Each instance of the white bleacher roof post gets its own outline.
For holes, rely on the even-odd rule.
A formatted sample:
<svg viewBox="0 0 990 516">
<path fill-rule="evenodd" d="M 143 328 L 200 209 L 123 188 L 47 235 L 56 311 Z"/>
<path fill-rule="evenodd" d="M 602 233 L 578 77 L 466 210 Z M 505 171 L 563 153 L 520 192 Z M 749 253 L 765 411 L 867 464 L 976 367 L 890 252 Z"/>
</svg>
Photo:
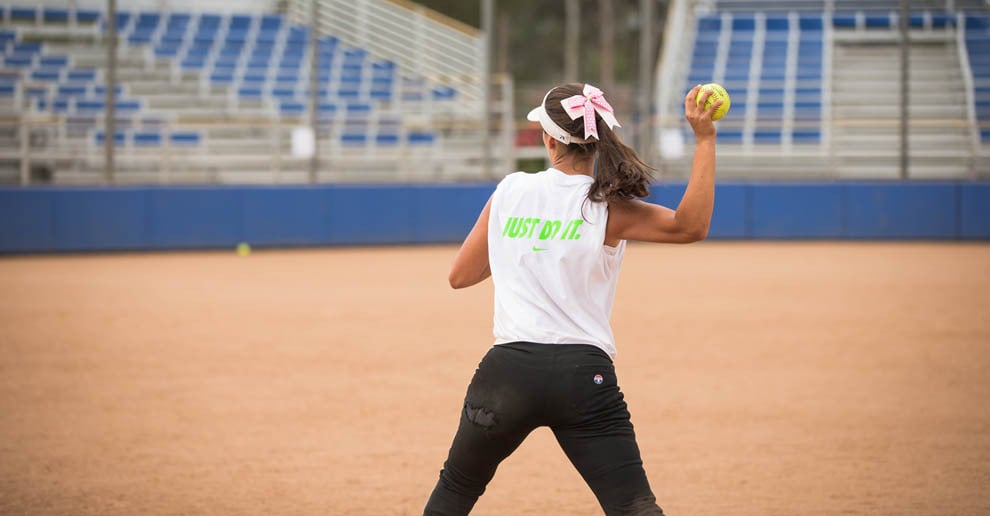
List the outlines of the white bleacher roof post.
<svg viewBox="0 0 990 516">
<path fill-rule="evenodd" d="M 663 33 L 662 53 L 655 74 L 654 93 L 658 109 L 658 125 L 661 130 L 678 127 L 680 123 L 680 107 L 682 96 L 680 88 L 687 70 L 687 56 L 690 49 L 685 46 L 685 34 L 696 33 L 697 17 L 690 8 L 690 0 L 672 0 L 668 8 L 666 24 Z"/>
<path fill-rule="evenodd" d="M 966 30 L 966 20 L 965 13 L 961 11 L 956 13 L 956 39 L 957 51 L 959 56 L 966 99 L 966 117 L 969 135 L 971 154 L 974 158 L 970 164 L 970 175 L 975 180 L 977 172 L 975 158 L 979 153 L 981 138 L 975 108 L 975 88 L 971 65 L 968 54 L 965 34 Z"/>
</svg>

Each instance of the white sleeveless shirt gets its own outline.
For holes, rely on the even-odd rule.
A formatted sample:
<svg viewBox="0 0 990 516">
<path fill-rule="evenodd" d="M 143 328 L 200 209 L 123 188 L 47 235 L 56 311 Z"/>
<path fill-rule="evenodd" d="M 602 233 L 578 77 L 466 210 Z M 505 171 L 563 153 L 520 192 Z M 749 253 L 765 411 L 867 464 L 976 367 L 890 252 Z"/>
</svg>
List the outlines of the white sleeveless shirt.
<svg viewBox="0 0 990 516">
<path fill-rule="evenodd" d="M 605 246 L 604 241 L 608 212 L 606 204 L 587 201 L 586 196 L 593 179 L 584 175 L 567 175 L 553 167 L 543 172 L 533 174 L 518 172 L 503 178 L 493 195 L 488 226 L 489 261 L 494 285 L 494 328 L 495 344 L 523 341 L 547 344 L 589 344 L 599 347 L 611 356 L 617 354 L 609 321 L 618 277 L 625 247 L 625 240 L 616 247 Z"/>
</svg>

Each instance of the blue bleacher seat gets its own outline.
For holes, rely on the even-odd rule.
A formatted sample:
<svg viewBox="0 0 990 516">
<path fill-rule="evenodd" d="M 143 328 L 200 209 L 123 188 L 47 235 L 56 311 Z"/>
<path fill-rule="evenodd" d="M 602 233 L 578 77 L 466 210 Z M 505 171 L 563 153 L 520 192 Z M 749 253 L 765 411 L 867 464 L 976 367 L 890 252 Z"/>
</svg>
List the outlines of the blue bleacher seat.
<svg viewBox="0 0 990 516">
<path fill-rule="evenodd" d="M 167 58 L 174 58 L 178 57 L 179 51 L 179 46 L 166 46 L 164 47 L 158 47 L 154 49 L 154 54 L 156 57 Z"/>
<path fill-rule="evenodd" d="M 248 31 L 242 30 L 232 29 L 226 34 L 225 40 L 228 46 L 241 48 L 247 41 L 248 39 Z"/>
<path fill-rule="evenodd" d="M 182 60 L 180 66 L 185 69 L 200 69 L 205 66 L 206 56 L 197 55 L 195 56 L 188 56 Z"/>
<path fill-rule="evenodd" d="M 358 100 L 360 97 L 360 89 L 352 87 L 343 87 L 338 90 L 337 95 L 340 99 L 345 100 Z"/>
<path fill-rule="evenodd" d="M 230 18 L 230 23 L 229 25 L 230 29 L 239 30 L 246 30 L 251 26 L 253 18 L 249 15 L 232 15 Z"/>
<path fill-rule="evenodd" d="M 238 67 L 238 62 L 236 56 L 225 56 L 227 57 L 222 57 L 213 63 L 213 71 L 226 72 L 233 73 Z"/>
<path fill-rule="evenodd" d="M 753 132 L 753 141 L 757 144 L 773 144 L 780 143 L 781 139 L 781 131 L 778 129 L 760 129 Z"/>
<path fill-rule="evenodd" d="M 784 89 L 780 88 L 773 88 L 761 87 L 759 90 L 759 97 L 761 101 L 773 101 L 782 99 L 784 95 Z"/>
<path fill-rule="evenodd" d="M 262 88 L 258 87 L 242 87 L 238 89 L 238 96 L 245 98 L 251 98 L 260 99 L 263 95 Z"/>
<path fill-rule="evenodd" d="M 365 116 L 372 111 L 372 106 L 367 103 L 353 102 L 347 104 L 346 109 L 348 116 Z"/>
<path fill-rule="evenodd" d="M 870 13 L 865 16 L 865 27 L 869 29 L 889 29 L 892 27 L 892 17 L 888 14 L 876 14 Z M 896 23 L 893 27 L 896 27 Z"/>
<path fill-rule="evenodd" d="M 380 133 L 376 135 L 375 140 L 378 145 L 389 146 L 398 145 L 400 141 L 400 136 L 396 133 Z"/>
<path fill-rule="evenodd" d="M 196 146 L 202 144 L 202 137 L 199 132 L 183 131 L 178 132 L 174 132 L 169 135 L 169 142 L 174 146 Z"/>
<path fill-rule="evenodd" d="M 392 97 L 392 89 L 374 88 L 369 91 L 369 97 L 374 100 L 389 101 Z"/>
<path fill-rule="evenodd" d="M 44 22 L 49 23 L 55 22 L 59 23 L 64 22 L 68 22 L 69 18 L 69 13 L 67 9 L 49 7 L 43 8 L 43 16 Z"/>
<path fill-rule="evenodd" d="M 93 23 L 98 22 L 101 18 L 101 13 L 97 11 L 91 10 L 85 10 L 79 9 L 76 14 L 77 22 L 82 23 Z"/>
<path fill-rule="evenodd" d="M 271 90 L 271 96 L 281 99 L 290 100 L 296 98 L 297 96 L 295 88 L 276 87 Z"/>
<path fill-rule="evenodd" d="M 106 85 L 93 85 L 93 94 L 98 97 L 102 98 L 106 93 Z M 119 84 L 114 88 L 114 95 L 119 98 L 123 93 L 123 86 Z"/>
<path fill-rule="evenodd" d="M 58 95 L 70 97 L 86 95 L 88 87 L 83 85 L 79 85 L 63 84 L 58 87 Z"/>
<path fill-rule="evenodd" d="M 131 13 L 127 12 L 118 12 L 116 17 L 117 29 L 119 30 L 127 26 L 131 19 Z"/>
<path fill-rule="evenodd" d="M 336 114 L 337 110 L 337 105 L 333 103 L 320 103 L 318 106 L 318 112 L 321 117 L 326 116 L 330 117 Z"/>
<path fill-rule="evenodd" d="M 698 19 L 698 32 L 717 32 L 721 30 L 721 17 L 717 16 L 706 16 Z"/>
<path fill-rule="evenodd" d="M 185 37 L 183 33 L 171 32 L 167 32 L 159 38 L 158 45 L 163 46 L 178 47 L 182 45 L 185 41 Z"/>
<path fill-rule="evenodd" d="M 300 78 L 299 73 L 286 73 L 280 69 L 279 72 L 275 79 L 276 82 L 282 84 L 293 84 L 298 82 Z"/>
<path fill-rule="evenodd" d="M 135 46 L 139 45 L 143 45 L 151 43 L 152 38 L 153 34 L 152 31 L 146 30 L 136 30 L 128 37 L 128 43 Z"/>
<path fill-rule="evenodd" d="M 819 15 L 801 15 L 799 22 L 799 27 L 801 31 L 822 31 L 823 29 L 822 17 Z"/>
<path fill-rule="evenodd" d="M 132 140 L 135 146 L 160 146 L 162 143 L 162 136 L 160 132 L 156 131 L 140 130 L 142 131 L 135 131 L 132 135 Z"/>
<path fill-rule="evenodd" d="M 286 40 L 287 44 L 292 45 L 305 45 L 308 39 L 308 28 L 296 26 L 290 29 L 287 35 Z"/>
<path fill-rule="evenodd" d="M 407 140 L 410 145 L 432 145 L 436 140 L 436 136 L 433 132 L 416 131 L 408 133 Z"/>
<path fill-rule="evenodd" d="M 29 98 L 33 98 L 48 97 L 48 87 L 39 87 L 33 86 L 31 87 L 25 87 L 24 92 Z"/>
<path fill-rule="evenodd" d="M 267 80 L 266 72 L 260 72 L 248 71 L 242 76 L 241 80 L 245 83 L 251 83 L 258 84 L 266 82 Z"/>
<path fill-rule="evenodd" d="M 737 14 L 732 20 L 732 24 L 731 26 L 733 33 L 741 31 L 742 32 L 751 32 L 755 30 L 755 19 L 750 15 L 745 15 Z"/>
<path fill-rule="evenodd" d="M 10 68 L 25 68 L 32 67 L 34 63 L 34 56 L 9 56 L 4 59 L 4 66 Z"/>
<path fill-rule="evenodd" d="M 990 141 L 990 128 L 982 128 L 980 132 L 981 137 L 981 141 L 985 142 Z"/>
<path fill-rule="evenodd" d="M 452 99 L 456 97 L 456 91 L 454 88 L 447 86 L 440 86 L 432 89 L 431 93 L 434 99 L 439 100 L 448 100 Z"/>
<path fill-rule="evenodd" d="M 367 143 L 368 139 L 367 134 L 362 132 L 358 133 L 350 133 L 346 132 L 341 134 L 340 140 L 342 144 L 349 145 L 363 145 Z"/>
<path fill-rule="evenodd" d="M 61 80 L 61 69 L 37 69 L 31 73 L 31 78 L 38 81 L 53 82 Z"/>
<path fill-rule="evenodd" d="M 215 14 L 203 14 L 200 16 L 199 25 L 201 27 L 213 27 L 217 28 L 221 25 L 222 21 L 222 16 Z"/>
<path fill-rule="evenodd" d="M 22 43 L 17 43 L 13 46 L 12 51 L 13 54 L 35 54 L 40 53 L 43 45 L 39 42 L 20 42 Z"/>
<path fill-rule="evenodd" d="M 230 70 L 225 71 L 216 70 L 210 74 L 210 81 L 217 83 L 232 83 L 234 80 L 234 73 Z"/>
<path fill-rule="evenodd" d="M 11 83 L 5 84 L 0 84 L 0 96 L 10 96 L 14 95 L 16 88 L 15 84 Z"/>
<path fill-rule="evenodd" d="M 769 15 L 766 17 L 765 26 L 767 31 L 787 31 L 789 28 L 789 19 L 785 16 Z"/>
<path fill-rule="evenodd" d="M 117 100 L 114 105 L 115 105 L 115 109 L 119 112 L 128 112 L 139 111 L 141 108 L 141 100 Z"/>
<path fill-rule="evenodd" d="M 856 28 L 857 24 L 857 17 L 855 13 L 835 13 L 833 16 L 833 27 L 840 28 Z"/>
<path fill-rule="evenodd" d="M 277 31 L 262 30 L 256 35 L 255 40 L 256 44 L 262 44 L 272 46 L 278 41 L 279 32 Z"/>
<path fill-rule="evenodd" d="M 933 28 L 937 28 L 954 27 L 956 20 L 955 16 L 950 14 L 944 13 L 932 13 L 931 16 L 931 25 Z"/>
<path fill-rule="evenodd" d="M 268 15 L 262 16 L 260 24 L 260 28 L 263 32 L 267 30 L 276 31 L 281 28 L 283 21 L 283 16 L 275 14 L 273 15 Z"/>
<path fill-rule="evenodd" d="M 794 130 L 792 133 L 792 141 L 795 143 L 820 143 L 820 130 Z"/>
<path fill-rule="evenodd" d="M 280 114 L 290 116 L 299 116 L 305 114 L 308 108 L 305 103 L 293 101 L 283 101 L 279 103 Z"/>
<path fill-rule="evenodd" d="M 143 12 L 138 15 L 136 25 L 138 27 L 157 27 L 161 19 L 161 14 L 156 13 Z"/>
<path fill-rule="evenodd" d="M 123 145 L 126 140 L 126 136 L 125 132 L 121 131 L 114 131 L 114 145 Z M 94 135 L 96 144 L 103 144 L 105 140 L 106 131 L 96 131 Z"/>
<path fill-rule="evenodd" d="M 88 82 L 96 80 L 97 71 L 93 69 L 75 69 L 66 71 L 66 80 L 72 82 Z"/>
<path fill-rule="evenodd" d="M 10 9 L 9 16 L 11 20 L 26 21 L 34 21 L 37 19 L 38 11 L 37 7 L 32 7 L 28 8 L 22 7 L 11 7 Z"/>
</svg>

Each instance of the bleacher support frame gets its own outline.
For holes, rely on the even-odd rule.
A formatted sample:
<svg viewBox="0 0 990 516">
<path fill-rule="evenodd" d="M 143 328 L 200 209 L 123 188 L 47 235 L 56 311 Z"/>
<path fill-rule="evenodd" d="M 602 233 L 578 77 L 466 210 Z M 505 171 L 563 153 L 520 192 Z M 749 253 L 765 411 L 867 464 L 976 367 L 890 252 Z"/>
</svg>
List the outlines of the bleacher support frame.
<svg viewBox="0 0 990 516">
<path fill-rule="evenodd" d="M 897 44 L 898 0 L 865 3 L 842 0 L 801 0 L 786 2 L 763 0 L 674 0 L 670 3 L 663 55 L 658 65 L 655 96 L 658 115 L 654 127 L 661 142 L 660 155 L 650 157 L 660 162 L 663 179 L 687 176 L 693 142 L 683 116 L 683 95 L 687 88 L 697 82 L 720 82 L 729 79 L 722 75 L 730 59 L 727 39 L 733 31 L 729 25 L 739 15 L 755 20 L 752 51 L 747 84 L 730 89 L 735 110 L 720 123 L 719 168 L 723 177 L 761 179 L 778 178 L 893 179 L 885 165 L 871 173 L 867 165 L 854 172 L 845 167 L 848 139 L 845 128 L 851 123 L 862 131 L 873 123 L 886 127 L 898 120 L 900 108 L 873 116 L 860 114 L 848 120 L 849 105 L 843 113 L 831 111 L 838 101 L 834 96 L 834 50 L 841 44 Z M 942 44 L 952 53 L 958 52 L 958 67 L 962 72 L 960 91 L 966 98 L 945 113 L 960 113 L 959 121 L 947 114 L 939 122 L 935 105 L 917 104 L 935 96 L 912 96 L 911 140 L 930 134 L 966 131 L 967 139 L 944 149 L 934 149 L 929 157 L 927 148 L 911 146 L 910 178 L 935 179 L 964 179 L 990 176 L 990 144 L 986 121 L 979 120 L 973 95 L 974 87 L 966 47 L 964 8 L 987 13 L 990 6 L 982 1 L 958 0 L 933 0 L 912 5 L 911 17 L 910 44 L 925 47 Z M 787 124 L 798 121 L 791 110 L 798 106 L 791 94 L 796 90 L 789 83 L 784 89 L 784 111 L 780 141 L 754 142 L 754 124 L 760 112 L 751 111 L 760 96 L 760 48 L 765 28 L 761 24 L 764 16 L 789 16 L 793 32 L 795 21 L 821 16 L 822 65 L 820 87 L 820 140 L 814 144 L 797 146 L 797 133 Z M 715 33 L 719 35 L 715 53 L 705 49 L 702 63 L 715 63 L 708 77 L 693 73 L 690 86 L 685 79 L 691 66 L 694 35 L 699 33 L 700 18 L 722 24 L 707 26 L 706 39 L 714 44 Z M 787 61 L 787 77 L 790 82 L 795 62 Z M 887 91 L 899 98 L 896 87 Z M 953 154 L 951 149 L 961 149 L 963 155 Z M 721 33 L 711 32 L 713 27 L 721 27 Z M 844 137 L 837 143 L 835 133 Z M 788 45 L 794 49 L 793 36 Z"/>
<path fill-rule="evenodd" d="M 301 62 L 299 78 L 292 88 L 279 90 L 274 69 L 276 61 L 270 61 L 257 99 L 240 96 L 237 90 L 242 73 L 248 73 L 250 44 L 239 55 L 234 81 L 227 84 L 212 82 L 208 68 L 186 69 L 181 61 L 203 16 L 192 12 L 172 48 L 165 48 L 174 13 L 125 13 L 119 30 L 119 56 L 124 76 L 120 81 L 118 128 L 113 136 L 119 172 L 115 183 L 307 183 L 309 158 L 292 156 L 290 133 L 296 127 L 311 125 L 305 106 L 309 85 L 306 61 Z M 361 77 L 357 100 L 319 102 L 319 182 L 399 182 L 492 180 L 512 171 L 514 160 L 511 78 L 497 77 L 492 105 L 493 173 L 485 175 L 478 145 L 481 140 L 479 77 L 469 69 L 454 73 L 436 67 L 435 78 L 415 73 L 417 69 L 430 69 L 424 62 L 403 65 L 366 47 L 350 47 L 341 41 L 329 74 L 337 78 L 320 89 L 345 91 L 342 74 L 348 52 L 365 55 L 355 72 Z M 74 89 L 86 102 L 58 97 L 62 79 L 42 87 L 46 92 L 27 101 L 28 82 L 18 81 L 8 88 L 13 112 L 0 113 L 0 131 L 14 127 L 16 146 L 0 147 L 2 181 L 30 184 L 37 164 L 57 171 L 53 181 L 63 184 L 103 183 L 103 160 L 95 149 L 105 141 L 96 89 L 103 75 L 96 72 L 86 87 Z M 61 79 L 81 66 L 99 69 L 106 53 L 97 46 L 103 35 L 100 22 L 61 35 L 93 51 L 59 43 L 54 47 L 69 54 L 67 71 L 56 76 Z M 244 34 L 233 35 L 233 14 L 220 14 L 220 28 L 209 36 L 214 42 L 204 60 L 207 66 L 219 60 L 222 41 L 255 40 L 264 17 L 250 13 Z M 26 24 L 1 28 L 33 40 L 46 40 L 52 31 L 38 15 Z M 423 9 L 415 10 L 423 25 L 434 25 L 429 34 L 450 29 L 450 22 L 440 24 Z M 149 30 L 131 43 L 142 14 L 148 14 Z M 389 82 L 377 83 L 378 65 L 396 70 Z M 361 116 L 360 139 L 345 132 Z M 195 135 L 182 148 L 171 137 L 175 134 Z M 471 28 L 455 27 L 476 47 L 480 38 L 471 39 Z M 350 106 L 367 105 L 366 115 L 356 114 L 352 121 Z M 271 40 L 272 52 L 283 52 L 285 39 Z M 254 139 L 240 143 L 232 133 L 252 134 Z M 414 92 L 416 100 L 405 99 L 406 90 Z M 372 13 L 374 1 L 362 2 Z M 81 111 L 83 105 L 93 108 L 88 114 Z"/>
</svg>

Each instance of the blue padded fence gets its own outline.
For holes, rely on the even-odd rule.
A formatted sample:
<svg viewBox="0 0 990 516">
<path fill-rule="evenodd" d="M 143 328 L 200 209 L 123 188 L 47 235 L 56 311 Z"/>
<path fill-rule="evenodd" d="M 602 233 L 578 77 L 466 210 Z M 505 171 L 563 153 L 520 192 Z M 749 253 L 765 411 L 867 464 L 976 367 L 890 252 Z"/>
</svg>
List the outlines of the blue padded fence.
<svg viewBox="0 0 990 516">
<path fill-rule="evenodd" d="M 354 185 L 242 187 L 138 187 L 92 188 L 38 187 L 0 189 L 0 253 L 12 253 L 231 248 L 241 241 L 260 247 L 401 244 L 458 242 L 465 238 L 495 184 L 467 185 Z M 719 183 L 710 238 L 735 239 L 893 239 L 990 240 L 990 182 L 894 183 L 845 183 Z M 685 188 L 684 184 L 655 185 L 651 200 L 675 208 Z"/>
</svg>

